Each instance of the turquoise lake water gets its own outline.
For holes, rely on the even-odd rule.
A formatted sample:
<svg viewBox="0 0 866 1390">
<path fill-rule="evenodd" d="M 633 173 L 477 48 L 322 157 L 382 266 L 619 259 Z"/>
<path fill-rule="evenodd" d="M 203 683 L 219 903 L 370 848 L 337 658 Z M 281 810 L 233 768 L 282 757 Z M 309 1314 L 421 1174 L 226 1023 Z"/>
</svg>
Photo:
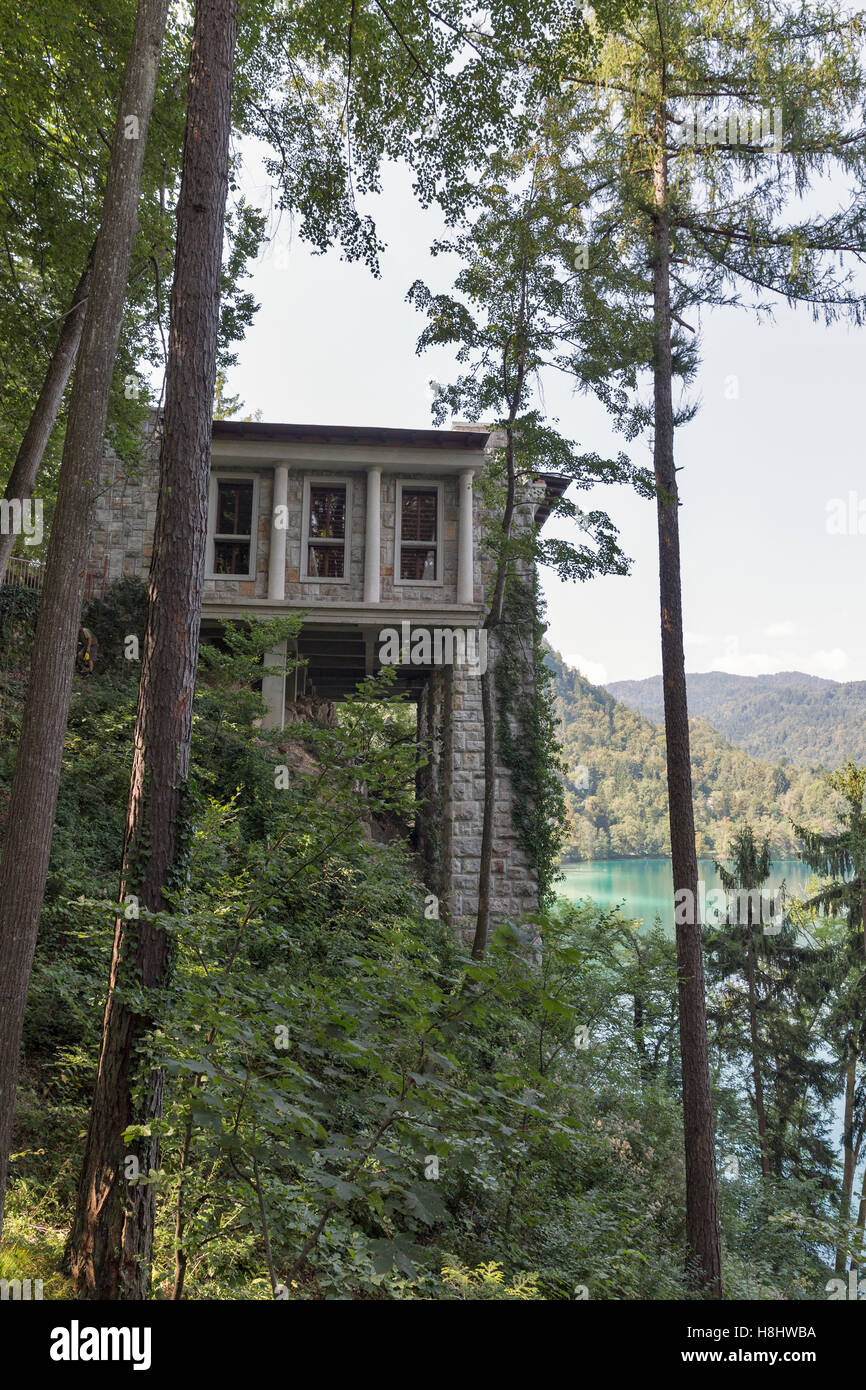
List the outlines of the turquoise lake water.
<svg viewBox="0 0 866 1390">
<path fill-rule="evenodd" d="M 619 906 L 626 917 L 642 920 L 647 927 L 652 926 L 657 913 L 673 935 L 671 919 L 673 887 L 671 864 L 668 858 L 597 861 L 563 866 L 564 880 L 556 887 L 559 894 L 570 899 L 589 898 L 605 908 Z M 778 859 L 773 863 L 766 889 L 773 892 L 785 881 L 787 893 L 801 896 L 813 871 L 797 859 Z M 837 1147 L 841 1145 L 844 1098 L 840 1093 L 833 1108 L 831 1123 L 831 1140 Z M 699 877 L 706 881 L 706 892 L 722 886 L 712 859 L 699 859 Z"/>
<path fill-rule="evenodd" d="M 556 888 L 560 895 L 571 899 L 590 898 L 603 907 L 622 905 L 623 914 L 627 917 L 641 920 L 650 927 L 657 914 L 665 921 L 671 916 L 673 888 L 671 865 L 668 858 L 641 859 L 596 861 L 563 866 L 564 880 Z M 797 859 L 779 859 L 773 863 L 770 877 L 765 887 L 767 891 L 775 891 L 784 881 L 789 894 L 801 896 L 812 871 Z M 699 877 L 705 881 L 707 893 L 722 886 L 712 859 L 699 859 Z"/>
</svg>

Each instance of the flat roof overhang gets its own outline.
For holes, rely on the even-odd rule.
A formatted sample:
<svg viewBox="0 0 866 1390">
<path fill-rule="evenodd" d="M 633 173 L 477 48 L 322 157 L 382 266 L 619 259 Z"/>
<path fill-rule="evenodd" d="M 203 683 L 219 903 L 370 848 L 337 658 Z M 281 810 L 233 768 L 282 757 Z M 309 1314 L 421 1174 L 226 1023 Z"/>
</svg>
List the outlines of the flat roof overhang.
<svg viewBox="0 0 866 1390">
<path fill-rule="evenodd" d="M 385 427 L 317 425 L 267 422 L 218 420 L 213 422 L 213 440 L 244 440 L 263 442 L 357 444 L 381 447 L 411 447 L 460 451 L 483 450 L 490 435 L 488 430 L 409 429 Z"/>
<path fill-rule="evenodd" d="M 303 617 L 304 623 L 342 628 L 349 626 L 367 628 L 395 627 L 399 630 L 402 621 L 408 621 L 415 627 L 478 627 L 483 620 L 485 610 L 481 604 L 408 607 L 405 603 L 395 604 L 352 602 L 343 603 L 328 601 L 327 606 L 321 602 L 284 601 L 250 597 L 233 600 L 205 596 L 203 602 L 203 618 L 237 620 L 247 617 L 281 617 L 299 615 Z"/>
<path fill-rule="evenodd" d="M 336 468 L 380 466 L 385 471 L 440 472 L 444 469 L 483 468 L 489 431 L 385 428 L 256 422 L 214 421 L 212 455 L 215 464 L 260 464 L 268 467 L 278 463 Z"/>
<path fill-rule="evenodd" d="M 539 529 L 544 525 L 557 501 L 565 494 L 572 480 L 566 476 L 555 474 L 538 474 L 535 480 L 544 484 L 545 491 L 544 496 L 537 507 L 535 514 L 535 524 Z"/>
</svg>

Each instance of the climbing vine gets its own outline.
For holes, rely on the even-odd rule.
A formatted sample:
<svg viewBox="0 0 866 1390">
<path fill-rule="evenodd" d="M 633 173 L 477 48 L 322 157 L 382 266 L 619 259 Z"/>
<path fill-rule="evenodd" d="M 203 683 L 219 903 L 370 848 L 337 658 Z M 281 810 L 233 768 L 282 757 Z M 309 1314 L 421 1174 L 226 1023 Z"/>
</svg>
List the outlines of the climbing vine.
<svg viewBox="0 0 866 1390">
<path fill-rule="evenodd" d="M 512 820 L 521 846 L 538 872 L 540 905 L 549 905 L 554 897 L 554 885 L 559 878 L 558 861 L 564 837 L 566 813 L 563 785 L 563 770 L 550 685 L 551 674 L 544 660 L 544 636 L 543 605 L 537 574 L 527 579 L 512 575 L 508 580 L 503 621 L 496 633 L 498 648 L 495 676 L 499 749 L 513 781 Z M 527 642 L 532 644 L 531 661 L 527 663 Z M 526 680 L 527 664 L 532 673 L 531 681 Z"/>
</svg>

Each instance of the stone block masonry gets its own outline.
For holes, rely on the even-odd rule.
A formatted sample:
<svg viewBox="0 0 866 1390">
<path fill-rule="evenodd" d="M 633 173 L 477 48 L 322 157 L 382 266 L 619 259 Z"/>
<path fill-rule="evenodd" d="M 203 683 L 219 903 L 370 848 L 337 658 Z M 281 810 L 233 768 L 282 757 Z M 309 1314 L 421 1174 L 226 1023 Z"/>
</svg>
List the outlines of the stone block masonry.
<svg viewBox="0 0 866 1390">
<path fill-rule="evenodd" d="M 477 910 L 484 792 L 483 756 L 484 734 L 480 678 L 461 668 L 446 666 L 434 669 L 420 696 L 419 735 L 427 746 L 429 762 L 423 773 L 419 794 L 426 798 L 419 815 L 419 846 L 429 886 L 439 896 L 443 914 L 471 942 Z M 513 791 L 510 770 L 497 759 L 495 832 L 492 868 L 492 922 L 515 922 L 538 909 L 538 877 L 519 841 L 512 817 Z M 489 655 L 495 660 L 495 638 L 491 638 Z"/>
</svg>

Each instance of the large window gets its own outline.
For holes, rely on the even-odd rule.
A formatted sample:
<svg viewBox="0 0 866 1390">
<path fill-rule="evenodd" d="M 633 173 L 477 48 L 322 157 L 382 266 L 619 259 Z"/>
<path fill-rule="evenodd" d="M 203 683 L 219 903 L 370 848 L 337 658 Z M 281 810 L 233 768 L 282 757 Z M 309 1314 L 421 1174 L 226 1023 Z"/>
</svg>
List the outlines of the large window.
<svg viewBox="0 0 866 1390">
<path fill-rule="evenodd" d="M 309 503 L 307 536 L 307 578 L 342 579 L 346 578 L 347 492 L 346 484 L 311 484 L 309 488 Z"/>
<path fill-rule="evenodd" d="M 253 480 L 217 480 L 213 529 L 213 552 L 212 571 L 214 575 L 232 575 L 249 577 L 252 565 L 255 485 Z"/>
<path fill-rule="evenodd" d="M 399 577 L 401 581 L 412 583 L 435 583 L 439 581 L 439 490 L 435 487 L 429 488 L 401 485 L 399 506 L 400 532 Z"/>
</svg>

